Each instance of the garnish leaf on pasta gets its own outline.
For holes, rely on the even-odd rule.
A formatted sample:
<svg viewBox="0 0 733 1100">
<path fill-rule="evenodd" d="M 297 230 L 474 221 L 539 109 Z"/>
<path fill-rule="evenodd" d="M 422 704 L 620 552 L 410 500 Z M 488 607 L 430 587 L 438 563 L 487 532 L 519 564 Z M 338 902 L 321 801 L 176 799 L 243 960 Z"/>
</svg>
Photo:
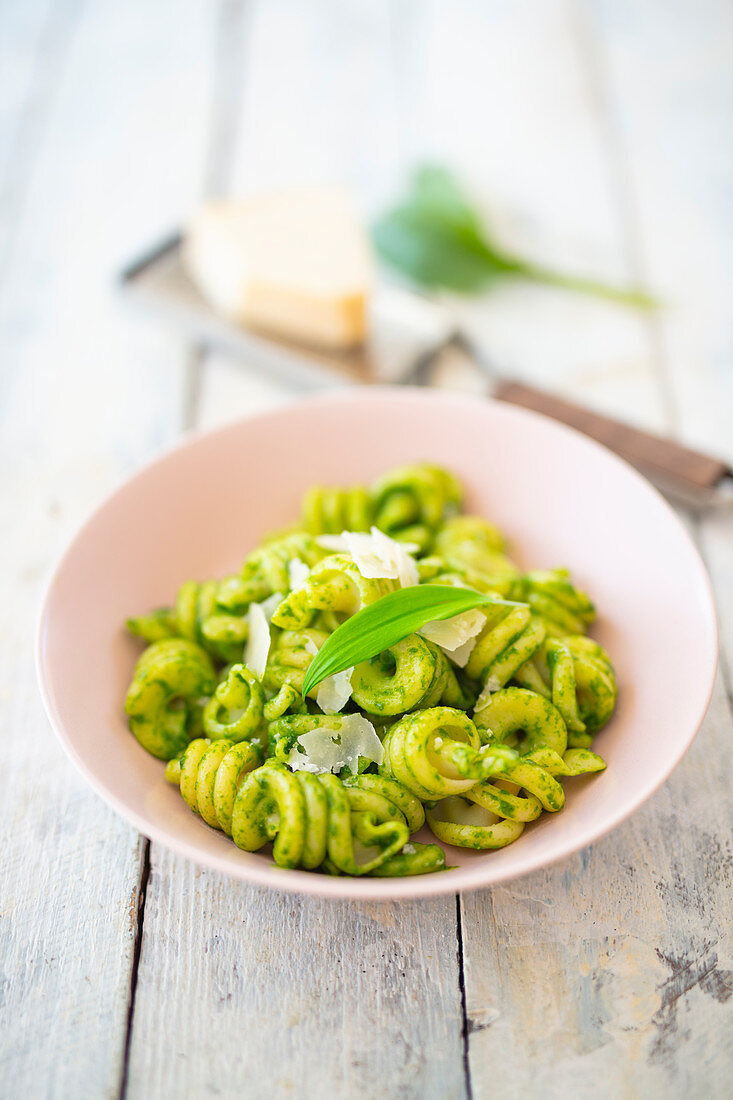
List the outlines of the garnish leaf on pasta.
<svg viewBox="0 0 733 1100">
<path fill-rule="evenodd" d="M 303 696 L 324 679 L 377 655 L 412 634 L 430 621 L 447 619 L 464 612 L 488 605 L 527 606 L 513 601 L 508 601 L 467 588 L 436 584 L 422 584 L 391 592 L 356 613 L 334 631 L 321 648 L 309 667 L 303 685 Z"/>
</svg>

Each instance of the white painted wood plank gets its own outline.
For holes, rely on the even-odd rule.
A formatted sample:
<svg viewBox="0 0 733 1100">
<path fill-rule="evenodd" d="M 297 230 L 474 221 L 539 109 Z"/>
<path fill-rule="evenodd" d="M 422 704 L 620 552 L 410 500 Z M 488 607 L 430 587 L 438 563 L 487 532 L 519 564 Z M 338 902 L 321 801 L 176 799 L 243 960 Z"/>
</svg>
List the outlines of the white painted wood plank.
<svg viewBox="0 0 733 1100">
<path fill-rule="evenodd" d="M 43 581 L 49 567 L 91 505 L 138 461 L 171 437 L 180 420 L 183 359 L 178 341 L 154 327 L 131 319 L 115 296 L 111 278 L 120 261 L 188 205 L 199 181 L 208 81 L 207 55 L 200 49 L 210 25 L 200 3 L 130 4 L 54 5 L 75 17 L 54 58 L 44 47 L 34 58 L 40 73 L 57 72 L 58 80 L 33 106 L 38 148 L 21 163 L 26 174 L 7 215 L 16 237 L 4 280 L 0 330 L 3 368 L 0 414 L 0 464 L 6 474 L 0 499 L 3 557 L 1 574 L 0 693 L 6 788 L 1 809 L 0 844 L 3 853 L 1 942 L 3 1017 L 0 1057 L 4 1094 L 11 1096 L 115 1096 L 122 1071 L 141 865 L 141 840 L 87 789 L 64 758 L 42 714 L 33 668 L 32 641 Z"/>
<path fill-rule="evenodd" d="M 69 36 L 76 22 L 75 5 L 52 4 L 51 0 L 30 0 L 23 4 L 5 4 L 0 12 L 0 24 L 4 28 L 0 40 L 0 204 L 0 269 L 7 262 L 23 188 L 32 164 L 49 105 L 48 100 L 57 82 L 59 66 L 64 64 Z M 37 64 L 41 56 L 45 57 L 46 65 Z"/>
<path fill-rule="evenodd" d="M 358 1096 L 448 1098 L 464 1096 L 461 1029 L 462 1019 L 456 964 L 455 903 L 453 898 L 397 905 L 336 903 L 252 888 L 198 868 L 154 846 L 147 900 L 130 1063 L 129 1096 L 151 1098 L 177 1096 L 251 1098 Z"/>
<path fill-rule="evenodd" d="M 294 398 L 297 394 L 281 380 L 272 377 L 260 370 L 250 368 L 247 363 L 221 352 L 211 352 L 206 355 L 203 365 L 200 395 L 195 424 L 201 427 L 212 427 L 276 407 Z"/>
<path fill-rule="evenodd" d="M 723 686 L 719 682 L 709 717 L 691 752 L 664 788 L 624 826 L 572 859 L 504 887 L 463 897 L 465 974 L 473 1089 L 477 1100 L 493 1095 L 559 1097 L 709 1096 L 723 1100 L 729 1093 L 733 1038 L 731 1011 L 733 992 L 733 942 L 730 899 L 733 886 L 733 852 L 727 779 L 711 762 L 722 758 L 730 729 L 730 710 Z"/>
<path fill-rule="evenodd" d="M 731 336 L 730 306 L 733 283 L 733 218 L 730 205 L 733 169 L 730 135 L 733 122 L 733 70 L 729 61 L 733 33 L 733 9 L 723 0 L 670 6 L 659 0 L 637 5 L 628 0 L 595 0 L 587 5 L 589 29 L 600 38 L 599 60 L 605 69 L 610 90 L 609 111 L 625 158 L 629 197 L 638 230 L 638 258 L 653 284 L 659 287 L 666 306 L 657 318 L 656 341 L 675 395 L 680 434 L 687 443 L 720 450 L 729 459 L 733 458 L 730 411 L 733 406 L 733 377 L 730 370 Z"/>
<path fill-rule="evenodd" d="M 228 188 L 233 195 L 264 188 L 327 183 L 353 184 L 368 206 L 381 199 L 392 186 L 398 157 L 390 32 L 393 5 L 387 0 L 325 0 L 304 4 L 296 0 L 260 0 L 252 6 L 247 75 L 242 87 L 241 118 Z"/>
</svg>

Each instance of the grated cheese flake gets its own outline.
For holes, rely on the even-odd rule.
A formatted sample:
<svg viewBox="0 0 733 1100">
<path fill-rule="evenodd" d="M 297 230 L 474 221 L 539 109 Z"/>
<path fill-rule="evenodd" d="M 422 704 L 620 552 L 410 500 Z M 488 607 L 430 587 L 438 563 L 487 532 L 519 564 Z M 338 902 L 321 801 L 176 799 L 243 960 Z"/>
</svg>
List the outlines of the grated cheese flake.
<svg viewBox="0 0 733 1100">
<path fill-rule="evenodd" d="M 262 609 L 268 624 L 269 625 L 273 615 L 284 598 L 282 593 L 276 592 L 265 600 L 260 603 L 259 605 Z"/>
<path fill-rule="evenodd" d="M 446 651 L 450 660 L 459 667 L 465 668 L 469 658 L 476 644 L 476 638 L 471 638 L 462 645 L 451 651 Z"/>
</svg>

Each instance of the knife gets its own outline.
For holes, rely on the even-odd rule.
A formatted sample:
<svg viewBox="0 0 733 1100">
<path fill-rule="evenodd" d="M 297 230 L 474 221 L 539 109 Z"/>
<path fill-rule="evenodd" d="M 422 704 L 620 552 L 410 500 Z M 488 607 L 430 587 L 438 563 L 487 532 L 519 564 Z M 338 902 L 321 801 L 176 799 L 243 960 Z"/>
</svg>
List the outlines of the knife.
<svg viewBox="0 0 733 1100">
<path fill-rule="evenodd" d="M 733 503 L 733 468 L 723 460 L 697 451 L 668 438 L 648 432 L 599 413 L 521 381 L 502 377 L 484 351 L 459 331 L 446 347 L 453 353 L 459 352 L 482 373 L 486 396 L 539 413 L 575 429 L 607 447 L 634 466 L 659 488 L 664 495 L 696 512 Z M 433 385 L 435 369 L 441 350 L 434 355 L 423 358 L 403 380 L 415 385 Z"/>
</svg>

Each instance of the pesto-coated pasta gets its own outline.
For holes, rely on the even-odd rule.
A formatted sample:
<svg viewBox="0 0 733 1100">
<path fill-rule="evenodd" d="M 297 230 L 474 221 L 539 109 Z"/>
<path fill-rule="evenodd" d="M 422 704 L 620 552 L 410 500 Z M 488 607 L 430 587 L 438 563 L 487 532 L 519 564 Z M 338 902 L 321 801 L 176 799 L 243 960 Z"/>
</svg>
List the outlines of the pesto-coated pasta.
<svg viewBox="0 0 733 1100">
<path fill-rule="evenodd" d="M 203 701 L 214 689 L 215 675 L 213 666 L 207 654 L 193 642 L 176 638 L 155 642 L 146 649 L 138 661 L 125 702 L 125 709 L 130 721 L 130 729 L 144 748 L 158 758 L 169 759 L 182 751 L 190 740 L 200 732 L 202 724 Z"/>
<path fill-rule="evenodd" d="M 258 678 L 242 664 L 236 664 L 230 668 L 225 679 L 220 682 L 204 708 L 203 719 L 204 731 L 211 740 L 224 739 L 235 742 L 253 738 L 260 728 L 264 719 L 265 698 L 264 691 Z"/>
<path fill-rule="evenodd" d="M 462 487 L 455 477 L 447 471 L 429 464 L 414 464 L 391 471 L 376 481 L 372 487 L 374 502 L 376 526 L 398 540 L 417 544 L 421 550 L 427 550 L 443 521 L 459 510 L 463 496 Z"/>
<path fill-rule="evenodd" d="M 388 730 L 384 740 L 385 758 L 383 768 L 423 801 L 438 799 L 451 794 L 463 793 L 492 775 L 501 775 L 516 754 L 499 746 L 482 748 L 475 724 L 464 712 L 449 707 L 437 707 L 407 716 Z"/>
<path fill-rule="evenodd" d="M 473 516 L 456 516 L 447 520 L 437 533 L 434 542 L 434 552 L 450 569 L 474 578 L 504 594 L 508 592 L 512 584 L 519 576 L 519 571 L 505 554 L 505 543 L 503 537 L 496 527 L 481 517 Z"/>
<path fill-rule="evenodd" d="M 315 869 L 326 862 L 339 873 L 359 876 L 375 872 L 386 861 L 402 852 L 410 837 L 410 829 L 402 811 L 382 793 L 347 785 L 333 774 L 292 773 L 285 765 L 269 762 L 250 774 L 239 788 L 232 814 L 232 837 L 238 846 L 248 851 L 255 851 L 272 841 L 274 861 L 281 867 Z"/>
<path fill-rule="evenodd" d="M 351 557 L 344 553 L 330 555 L 313 568 L 305 584 L 284 599 L 273 616 L 272 622 L 280 628 L 295 630 L 309 626 L 318 612 L 329 612 L 346 617 L 353 614 L 363 606 L 373 602 L 397 587 L 396 581 L 365 578 Z"/>
<path fill-rule="evenodd" d="M 548 634 L 559 636 L 567 634 L 584 634 L 595 617 L 595 608 L 586 594 L 578 589 L 571 583 L 567 570 L 557 569 L 549 571 L 535 571 L 527 574 L 515 583 L 512 594 L 528 603 L 533 613 L 544 622 Z"/>
<path fill-rule="evenodd" d="M 562 638 L 549 638 L 537 649 L 528 663 L 517 670 L 515 679 L 524 686 L 551 699 L 562 715 L 568 729 L 568 744 L 574 747 L 586 747 L 592 742 L 592 736 L 609 720 L 615 707 L 617 688 L 614 671 L 608 656 L 601 646 L 587 637 L 569 635 Z"/>
<path fill-rule="evenodd" d="M 304 677 L 314 655 L 328 636 L 327 632 L 313 628 L 299 630 L 283 630 L 272 645 L 268 661 L 262 677 L 263 687 L 268 691 L 276 691 L 288 684 L 302 696 Z"/>
<path fill-rule="evenodd" d="M 486 624 L 478 635 L 466 666 L 467 674 L 484 683 L 493 682 L 497 688 L 507 683 L 532 656 L 545 637 L 545 628 L 541 620 L 532 615 L 529 607 L 518 607 L 508 610 L 504 606 L 489 611 Z"/>
<path fill-rule="evenodd" d="M 215 741 L 199 738 L 190 742 L 182 756 L 171 760 L 166 766 L 165 777 L 168 781 L 177 784 L 186 803 L 212 827 L 220 829 L 230 836 L 233 805 L 240 785 L 245 775 L 262 763 L 262 752 L 258 746 L 249 742 L 234 743 L 225 739 Z"/>
<path fill-rule="evenodd" d="M 247 555 L 239 571 L 220 579 L 184 580 L 168 605 L 126 620 L 130 634 L 144 642 L 124 704 L 132 733 L 147 751 L 166 761 L 165 776 L 207 826 L 228 834 L 242 851 L 258 852 L 266 848 L 278 866 L 324 874 L 395 877 L 445 870 L 446 858 L 438 843 L 490 852 L 518 840 L 541 815 L 560 812 L 567 800 L 563 780 L 605 770 L 605 760 L 590 749 L 595 736 L 611 718 L 618 696 L 610 655 L 588 633 L 596 607 L 564 568 L 524 572 L 512 560 L 503 534 L 488 518 L 462 513 L 463 488 L 450 472 L 428 463 L 412 463 L 379 476 L 370 486 L 314 486 L 303 497 L 300 526 L 266 538 Z M 439 585 L 462 590 L 453 595 L 475 610 L 431 622 L 420 609 L 416 623 L 399 633 L 399 612 L 386 607 L 415 603 L 408 591 L 416 585 Z M 446 606 L 446 587 L 421 589 L 420 607 Z M 381 615 L 398 615 L 390 634 L 367 643 L 364 624 L 382 631 Z"/>
<path fill-rule="evenodd" d="M 374 511 L 374 504 L 371 496 L 366 488 L 358 486 L 347 489 L 313 486 L 306 493 L 303 500 L 302 519 L 304 530 L 314 535 L 339 534 L 345 530 L 361 532 L 368 531 L 373 521 Z"/>
</svg>

